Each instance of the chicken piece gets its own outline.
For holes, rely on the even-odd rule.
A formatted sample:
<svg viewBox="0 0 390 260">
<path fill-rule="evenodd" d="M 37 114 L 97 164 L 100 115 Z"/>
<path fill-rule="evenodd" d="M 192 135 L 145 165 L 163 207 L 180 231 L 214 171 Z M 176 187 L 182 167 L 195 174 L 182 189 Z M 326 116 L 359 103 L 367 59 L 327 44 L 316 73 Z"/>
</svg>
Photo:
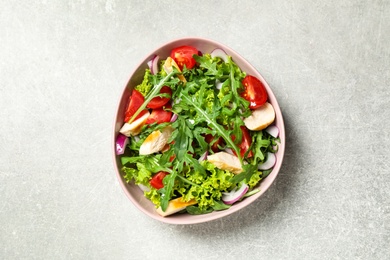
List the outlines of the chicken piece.
<svg viewBox="0 0 390 260">
<path fill-rule="evenodd" d="M 207 159 L 210 162 L 220 169 L 229 171 L 235 174 L 239 174 L 239 173 L 243 172 L 243 170 L 239 159 L 235 156 L 225 152 L 219 152 L 208 156 Z"/>
<path fill-rule="evenodd" d="M 180 197 L 169 201 L 168 206 L 165 212 L 163 211 L 162 211 L 161 207 L 157 208 L 156 211 L 158 214 L 164 217 L 178 212 L 185 209 L 188 206 L 195 205 L 197 202 L 195 200 L 191 200 L 188 202 L 186 202 L 182 201 L 182 197 Z"/>
<path fill-rule="evenodd" d="M 149 111 L 142 116 L 136 120 L 129 124 L 130 123 L 125 123 L 119 131 L 119 132 L 128 137 L 132 135 L 133 136 L 138 135 L 150 114 Z"/>
<path fill-rule="evenodd" d="M 266 102 L 265 104 L 255 110 L 252 111 L 252 115 L 244 119 L 245 126 L 249 129 L 253 131 L 256 131 L 264 129 L 274 122 L 275 118 L 275 112 L 273 107 L 270 103 Z"/>
<path fill-rule="evenodd" d="M 146 155 L 155 153 L 161 151 L 167 143 L 174 129 L 170 126 L 166 126 L 161 132 L 160 130 L 154 131 L 147 137 L 140 147 L 139 154 L 142 155 Z"/>
<path fill-rule="evenodd" d="M 170 57 L 168 57 L 163 65 L 163 68 L 167 74 L 168 74 L 173 71 L 173 67 L 177 68 L 177 69 L 180 73 L 181 71 L 179 67 L 175 61 Z M 184 83 L 186 83 L 187 82 L 185 78 L 182 74 L 178 74 L 177 77 Z"/>
</svg>

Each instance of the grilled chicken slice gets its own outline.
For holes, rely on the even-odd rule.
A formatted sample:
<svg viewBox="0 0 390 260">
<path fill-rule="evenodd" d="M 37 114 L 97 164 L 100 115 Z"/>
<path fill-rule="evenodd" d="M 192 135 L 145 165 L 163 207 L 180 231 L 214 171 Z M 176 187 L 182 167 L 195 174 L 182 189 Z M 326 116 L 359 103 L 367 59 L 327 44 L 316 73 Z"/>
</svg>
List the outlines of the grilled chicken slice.
<svg viewBox="0 0 390 260">
<path fill-rule="evenodd" d="M 235 174 L 240 174 L 243 170 L 240 161 L 237 156 L 224 152 L 219 152 L 208 156 L 207 159 L 210 162 L 220 169 L 229 171 Z"/>
<path fill-rule="evenodd" d="M 273 107 L 270 103 L 266 102 L 265 104 L 255 110 L 252 111 L 252 115 L 244 119 L 245 126 L 249 129 L 253 131 L 256 131 L 264 129 L 274 122 L 275 118 L 275 112 Z"/>
<path fill-rule="evenodd" d="M 182 201 L 182 197 L 180 197 L 169 201 L 168 206 L 165 212 L 163 211 L 162 211 L 161 207 L 157 208 L 156 210 L 158 214 L 164 217 L 170 215 L 171 215 L 185 209 L 188 206 L 195 205 L 196 203 L 195 199 L 188 202 L 184 202 Z"/>
<path fill-rule="evenodd" d="M 167 143 L 174 129 L 170 126 L 166 126 L 161 132 L 160 130 L 154 131 L 147 137 L 140 147 L 139 154 L 142 155 L 146 155 L 155 153 L 161 151 Z"/>
<path fill-rule="evenodd" d="M 136 120 L 129 124 L 130 123 L 125 123 L 122 127 L 119 132 L 129 137 L 130 135 L 134 136 L 139 134 L 142 128 L 150 114 L 149 111 L 142 116 Z"/>
</svg>

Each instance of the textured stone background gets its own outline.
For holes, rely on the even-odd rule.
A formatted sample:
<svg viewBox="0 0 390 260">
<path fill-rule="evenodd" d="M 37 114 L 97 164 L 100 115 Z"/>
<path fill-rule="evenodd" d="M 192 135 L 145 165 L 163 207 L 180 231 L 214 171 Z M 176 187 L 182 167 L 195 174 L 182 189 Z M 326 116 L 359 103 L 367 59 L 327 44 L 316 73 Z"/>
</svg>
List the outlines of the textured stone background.
<svg viewBox="0 0 390 260">
<path fill-rule="evenodd" d="M 389 161 L 390 139 L 390 2 L 383 0 L 335 1 L 164 1 L 74 0 L 3 1 L 0 11 L 0 259 L 390 259 L 390 170 Z M 227 45 L 242 55 L 260 71 L 269 83 L 278 99 L 284 114 L 288 141 L 284 163 L 276 182 L 263 197 L 245 209 L 223 219 L 191 226 L 175 226 L 156 222 L 137 210 L 125 196 L 116 179 L 111 154 L 111 134 L 116 104 L 132 70 L 151 51 L 166 42 L 184 36 L 207 37 Z"/>
</svg>

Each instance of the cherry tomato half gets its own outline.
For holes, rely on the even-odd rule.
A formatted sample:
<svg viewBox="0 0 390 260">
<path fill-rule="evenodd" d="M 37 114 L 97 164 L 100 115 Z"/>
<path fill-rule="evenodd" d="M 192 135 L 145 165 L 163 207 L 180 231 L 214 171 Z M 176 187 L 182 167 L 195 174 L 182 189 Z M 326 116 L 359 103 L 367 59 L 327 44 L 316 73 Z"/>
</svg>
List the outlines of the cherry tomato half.
<svg viewBox="0 0 390 260">
<path fill-rule="evenodd" d="M 138 91 L 134 89 L 132 92 L 132 94 L 129 98 L 129 99 L 125 113 L 125 117 L 124 121 L 127 122 L 129 121 L 134 114 L 144 102 L 144 98 L 142 94 Z M 148 110 L 143 110 L 135 119 L 135 120 L 139 118 L 144 115 L 147 111 Z"/>
<path fill-rule="evenodd" d="M 198 55 L 198 51 L 195 47 L 189 46 L 181 46 L 172 50 L 170 56 L 178 65 L 181 70 L 183 69 L 184 65 L 188 68 L 186 69 L 191 69 L 195 66 L 196 62 L 194 58 L 193 57 L 194 54 Z"/>
<path fill-rule="evenodd" d="M 169 173 L 161 171 L 157 173 L 156 173 L 149 182 L 151 186 L 157 189 L 160 189 L 164 187 L 163 180 L 165 176 L 169 174 Z"/>
<path fill-rule="evenodd" d="M 239 146 L 240 152 L 241 157 L 244 157 L 245 154 L 251 145 L 252 139 L 248 130 L 245 126 L 241 126 L 242 134 L 242 140 Z M 248 155 L 247 153 L 247 158 L 249 158 L 253 156 L 253 152 L 251 151 L 249 151 Z M 235 136 L 233 134 L 232 138 L 233 142 L 235 140 Z M 236 155 L 237 155 L 235 151 L 233 149 L 233 153 Z"/>
<path fill-rule="evenodd" d="M 243 79 L 242 83 L 244 87 L 244 91 L 240 95 L 245 99 L 250 102 L 250 109 L 255 109 L 261 106 L 267 101 L 268 97 L 266 90 L 262 82 L 257 78 L 253 76 L 249 75 L 248 75 Z"/>
<path fill-rule="evenodd" d="M 166 122 L 170 122 L 172 116 L 172 112 L 170 111 L 166 111 L 165 108 L 171 108 L 171 104 L 168 103 L 166 106 L 158 108 L 152 110 L 151 114 L 149 116 L 146 121 L 146 124 L 153 124 L 151 123 L 157 122 L 158 124 Z"/>
<path fill-rule="evenodd" d="M 147 105 L 147 107 L 152 109 L 159 108 L 165 105 L 170 99 L 171 98 L 166 97 L 162 97 L 158 96 L 151 99 L 151 100 Z M 160 94 L 169 94 L 171 97 L 172 95 L 172 89 L 167 86 L 163 86 L 160 91 Z"/>
</svg>

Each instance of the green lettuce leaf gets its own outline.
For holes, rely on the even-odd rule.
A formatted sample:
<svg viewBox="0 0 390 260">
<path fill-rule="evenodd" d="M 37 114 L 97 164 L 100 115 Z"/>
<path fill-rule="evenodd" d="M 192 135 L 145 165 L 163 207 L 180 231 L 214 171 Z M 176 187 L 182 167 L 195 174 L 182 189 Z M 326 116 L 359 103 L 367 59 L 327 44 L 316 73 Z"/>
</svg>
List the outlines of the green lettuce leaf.
<svg viewBox="0 0 390 260">
<path fill-rule="evenodd" d="M 135 89 L 141 93 L 144 97 L 149 93 L 153 86 L 149 79 L 151 75 L 151 71 L 148 69 L 146 69 L 145 72 L 144 77 L 142 83 L 136 86 Z"/>
</svg>

